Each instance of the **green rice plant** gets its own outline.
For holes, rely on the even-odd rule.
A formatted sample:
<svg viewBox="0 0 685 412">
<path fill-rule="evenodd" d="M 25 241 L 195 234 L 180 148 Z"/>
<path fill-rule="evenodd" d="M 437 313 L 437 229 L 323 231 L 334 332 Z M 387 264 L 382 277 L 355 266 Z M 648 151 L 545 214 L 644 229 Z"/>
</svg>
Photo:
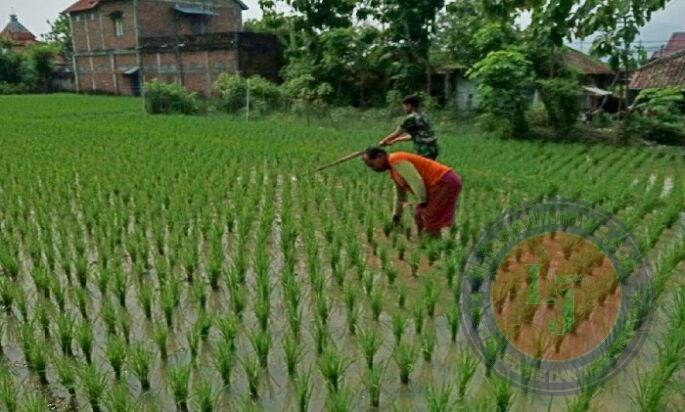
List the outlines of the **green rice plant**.
<svg viewBox="0 0 685 412">
<path fill-rule="evenodd" d="M 193 398 L 194 410 L 201 412 L 212 412 L 217 409 L 218 395 L 214 390 L 211 381 L 204 377 L 202 377 L 196 380 L 194 391 L 192 398 Z"/>
<path fill-rule="evenodd" d="M 231 289 L 231 295 L 230 293 L 231 301 L 231 305 L 235 314 L 239 317 L 241 317 L 244 309 L 246 306 L 246 296 L 241 289 L 239 285 L 234 284 Z"/>
<path fill-rule="evenodd" d="M 44 412 L 47 410 L 49 410 L 48 403 L 41 391 L 25 391 L 21 403 L 21 407 L 18 409 L 23 412 Z M 95 409 L 93 412 L 97 412 Z"/>
<path fill-rule="evenodd" d="M 455 304 L 450 307 L 450 308 L 446 313 L 446 317 L 449 327 L 450 331 L 450 335 L 452 342 L 456 342 L 457 336 L 459 330 L 460 314 L 459 306 Z"/>
<path fill-rule="evenodd" d="M 16 296 L 16 292 L 17 284 L 9 278 L 4 276 L 0 276 L 0 303 L 4 308 L 4 309 L 7 314 L 11 313 L 12 309 L 12 305 Z"/>
<path fill-rule="evenodd" d="M 569 412 L 585 412 L 590 409 L 590 405 L 593 399 L 597 393 L 597 391 L 593 389 L 585 389 L 585 388 L 571 399 L 567 399 L 566 404 L 566 410 Z"/>
<path fill-rule="evenodd" d="M 409 343 L 402 342 L 394 349 L 393 357 L 399 369 L 400 377 L 401 384 L 408 384 L 410 375 L 416 364 L 418 353 L 416 347 Z"/>
<path fill-rule="evenodd" d="M 74 322 L 73 318 L 63 311 L 59 316 L 57 320 L 57 336 L 63 355 L 73 357 L 72 346 L 72 342 L 74 338 L 75 331 Z"/>
<path fill-rule="evenodd" d="M 395 289 L 396 290 L 398 306 L 400 309 L 404 309 L 406 304 L 407 290 L 406 286 L 403 282 L 399 282 L 401 283 L 398 283 Z"/>
<path fill-rule="evenodd" d="M 116 335 L 117 331 L 118 316 L 116 308 L 110 301 L 109 299 L 105 298 L 102 302 L 100 311 L 100 315 L 105 325 L 108 335 Z"/>
<path fill-rule="evenodd" d="M 258 330 L 253 333 L 249 334 L 249 339 L 252 346 L 258 357 L 261 367 L 266 370 L 268 367 L 268 356 L 270 348 L 272 344 L 272 336 L 270 330 L 266 329 L 267 330 Z"/>
<path fill-rule="evenodd" d="M 45 339 L 49 341 L 51 337 L 50 328 L 51 330 L 50 310 L 47 303 L 41 299 L 36 307 L 36 320 L 40 326 L 43 333 Z M 0 325 L 0 331 L 3 329 Z"/>
<path fill-rule="evenodd" d="M 25 354 L 29 368 L 36 372 L 39 378 L 39 383 L 46 388 L 49 383 L 47 376 L 47 369 L 49 353 L 47 350 L 47 346 L 44 342 L 36 341 L 27 347 L 25 343 L 21 343 L 25 351 L 31 351 Z M 24 335 L 22 339 L 26 338 Z"/>
<path fill-rule="evenodd" d="M 354 285 L 350 283 L 346 283 L 343 288 L 343 299 L 348 313 L 353 310 L 357 307 L 358 290 Z"/>
<path fill-rule="evenodd" d="M 388 266 L 386 266 L 385 271 L 388 282 L 388 284 L 393 285 L 395 282 L 397 278 L 398 274 L 398 270 L 392 267 Z"/>
<path fill-rule="evenodd" d="M 245 373 L 247 382 L 248 382 L 249 392 L 252 399 L 259 399 L 259 384 L 262 374 L 263 370 L 260 365 L 260 361 L 252 356 L 246 356 L 240 360 Z"/>
<path fill-rule="evenodd" d="M 364 271 L 364 272 L 361 279 L 363 288 L 367 296 L 371 294 L 374 289 L 374 276 L 372 272 L 370 271 Z"/>
<path fill-rule="evenodd" d="M 120 308 L 119 312 L 118 317 L 119 328 L 121 332 L 127 343 L 130 343 L 130 338 L 132 323 L 132 319 L 130 313 L 126 309 Z"/>
<path fill-rule="evenodd" d="M 86 288 L 88 276 L 88 264 L 85 256 L 79 254 L 75 261 L 76 277 L 78 281 L 81 288 L 84 289 Z"/>
<path fill-rule="evenodd" d="M 328 386 L 331 391 L 338 391 L 341 384 L 344 378 L 344 372 L 348 369 L 352 362 L 337 350 L 334 345 L 328 345 L 319 358 L 317 363 L 322 376 L 327 380 Z"/>
<path fill-rule="evenodd" d="M 436 334 L 434 328 L 429 328 L 421 334 L 420 340 L 421 352 L 423 356 L 424 361 L 429 362 L 432 360 L 432 356 L 436 343 L 437 339 Z"/>
<path fill-rule="evenodd" d="M 27 295 L 25 291 L 22 287 L 17 286 L 14 290 L 14 301 L 23 321 L 28 323 L 29 319 L 29 310 L 28 299 Z"/>
<path fill-rule="evenodd" d="M 327 323 L 330 313 L 330 305 L 327 298 L 326 293 L 322 292 L 315 292 L 315 298 L 316 314 L 317 318 L 321 320 L 322 323 Z"/>
<path fill-rule="evenodd" d="M 155 322 L 153 326 L 152 339 L 157 346 L 162 360 L 166 361 L 168 357 L 168 352 L 167 348 L 169 335 L 169 331 L 165 323 L 159 322 Z"/>
<path fill-rule="evenodd" d="M 129 412 L 132 410 L 138 410 L 131 397 L 127 384 L 123 382 L 119 382 L 114 385 L 112 390 L 109 395 L 107 402 L 107 410 L 111 412 Z"/>
<path fill-rule="evenodd" d="M 9 368 L 0 368 L 0 401 L 4 407 L 9 412 L 15 412 L 19 410 L 18 408 L 19 404 L 17 395 L 18 391 L 13 382 Z"/>
<path fill-rule="evenodd" d="M 195 364 L 196 361 L 199 355 L 200 346 L 201 340 L 201 336 L 199 331 L 195 328 L 190 328 L 186 333 L 186 339 L 188 346 L 191 358 L 191 363 Z"/>
<path fill-rule="evenodd" d="M 197 314 L 197 318 L 193 327 L 197 332 L 202 339 L 206 341 L 208 339 L 211 328 L 214 323 L 214 316 L 206 311 L 205 309 L 198 309 Z"/>
<path fill-rule="evenodd" d="M 119 304 L 122 308 L 126 308 L 126 298 L 129 288 L 129 279 L 127 274 L 120 268 L 114 271 L 113 278 L 113 288 Z"/>
<path fill-rule="evenodd" d="M 380 288 L 376 288 L 369 294 L 372 318 L 374 321 L 378 321 L 383 308 L 384 300 L 384 291 Z"/>
<path fill-rule="evenodd" d="M 431 266 L 440 258 L 441 252 L 441 245 L 437 242 L 432 242 L 428 244 L 427 255 L 430 267 Z"/>
<path fill-rule="evenodd" d="M 497 361 L 499 354 L 499 349 L 497 340 L 493 337 L 490 337 L 485 340 L 483 347 L 483 352 L 484 362 L 486 369 L 485 376 L 490 377 L 492 369 Z"/>
<path fill-rule="evenodd" d="M 296 396 L 297 400 L 297 412 L 307 412 L 309 409 L 309 405 L 312 393 L 311 376 L 311 371 L 307 371 L 306 373 L 302 373 L 297 375 L 294 380 Z"/>
<path fill-rule="evenodd" d="M 72 397 L 76 395 L 75 389 L 76 385 L 76 369 L 72 359 L 65 357 L 55 357 L 54 363 L 58 378 L 61 384 L 68 392 Z"/>
<path fill-rule="evenodd" d="M 128 348 L 126 343 L 123 338 L 122 338 L 117 335 L 111 335 L 109 339 L 105 350 L 107 359 L 111 366 L 114 372 L 116 381 L 120 379 L 123 368 L 127 360 L 128 354 Z"/>
<path fill-rule="evenodd" d="M 396 249 L 397 249 L 398 258 L 400 261 L 404 261 L 405 258 L 406 246 L 404 242 L 399 241 Z"/>
<path fill-rule="evenodd" d="M 129 350 L 127 358 L 130 369 L 139 380 L 143 391 L 148 391 L 150 388 L 150 376 L 153 359 L 152 353 L 142 344 L 134 344 Z"/>
<path fill-rule="evenodd" d="M 402 336 L 406 328 L 407 324 L 407 319 L 401 311 L 396 311 L 398 312 L 393 313 L 391 317 L 392 330 L 396 345 L 397 345 L 401 342 Z"/>
<path fill-rule="evenodd" d="M 217 343 L 213 360 L 213 365 L 221 377 L 224 384 L 226 386 L 230 385 L 230 377 L 233 366 L 234 358 L 234 350 L 231 341 L 222 340 Z"/>
<path fill-rule="evenodd" d="M 291 378 L 295 377 L 297 373 L 297 366 L 300 362 L 303 356 L 303 349 L 301 344 L 298 339 L 293 338 L 292 336 L 286 335 L 283 340 L 283 348 L 288 374 Z"/>
<path fill-rule="evenodd" d="M 54 298 L 58 308 L 61 312 L 65 310 L 66 300 L 66 292 L 59 279 L 57 276 L 52 276 L 50 284 L 52 296 Z"/>
<path fill-rule="evenodd" d="M 422 297 L 425 308 L 427 313 L 429 317 L 433 318 L 435 311 L 435 307 L 439 298 L 439 291 L 437 287 L 436 283 L 432 277 L 428 277 L 423 283 L 423 293 Z"/>
<path fill-rule="evenodd" d="M 83 319 L 87 320 L 89 317 L 88 301 L 89 301 L 88 293 L 86 288 L 76 287 L 72 289 L 72 292 L 76 301 L 76 305 Z"/>
<path fill-rule="evenodd" d="M 456 378 L 458 397 L 461 401 L 465 397 L 468 385 L 475 374 L 479 363 L 477 358 L 467 349 L 461 349 L 456 366 Z"/>
<path fill-rule="evenodd" d="M 173 323 L 174 313 L 176 306 L 176 302 L 175 297 L 171 288 L 167 287 L 162 287 L 160 297 L 160 303 L 161 307 L 167 326 L 171 329 L 173 329 Z"/>
<path fill-rule="evenodd" d="M 108 383 L 106 377 L 98 371 L 94 365 L 85 365 L 80 371 L 80 378 L 83 388 L 93 412 L 97 412 L 101 410 L 100 408 L 101 404 L 104 400 L 104 396 L 108 387 Z"/>
<path fill-rule="evenodd" d="M 317 355 L 321 355 L 330 342 L 330 333 L 328 329 L 327 325 L 322 322 L 316 317 L 313 322 L 313 326 L 312 335 L 314 339 L 315 346 Z"/>
<path fill-rule="evenodd" d="M 425 306 L 420 303 L 421 302 L 416 302 L 413 306 L 411 311 L 413 320 L 414 320 L 415 332 L 418 335 L 422 334 L 425 316 Z"/>
<path fill-rule="evenodd" d="M 379 407 L 380 403 L 381 385 L 387 368 L 387 364 L 382 366 L 374 366 L 368 369 L 367 370 L 364 375 L 364 383 L 367 389 L 368 394 L 371 407 L 376 409 Z"/>
<path fill-rule="evenodd" d="M 472 325 L 474 329 L 477 329 L 480 324 L 481 318 L 482 318 L 483 310 L 480 304 L 481 298 L 481 294 L 478 292 L 474 292 L 471 297 L 472 305 L 472 309 L 470 314 L 471 320 Z M 525 305 L 528 306 L 537 306 L 535 305 Z"/>
<path fill-rule="evenodd" d="M 30 274 L 35 286 L 38 293 L 43 294 L 45 299 L 50 299 L 50 279 L 47 272 L 44 270 L 39 268 L 31 271 Z"/>
<path fill-rule="evenodd" d="M 438 387 L 432 384 L 429 387 L 426 396 L 427 410 L 430 412 L 446 412 L 451 410 L 450 405 L 450 401 L 452 389 L 450 385 L 442 383 L 444 384 L 442 386 Z"/>
<path fill-rule="evenodd" d="M 373 327 L 367 327 L 369 328 L 359 330 L 358 336 L 358 343 L 361 349 L 367 365 L 367 368 L 372 369 L 374 364 L 374 358 L 382 344 L 382 340 L 380 336 Z"/>
<path fill-rule="evenodd" d="M 360 311 L 358 307 L 355 307 L 351 309 L 347 309 L 346 316 L 346 320 L 348 328 L 348 332 L 352 335 L 355 335 L 356 333 Z"/>
<path fill-rule="evenodd" d="M 239 327 L 240 324 L 238 319 L 235 315 L 229 314 L 224 317 L 217 319 L 216 324 L 223 341 L 227 343 L 231 349 L 235 349 L 235 341 L 238 335 Z"/>
<path fill-rule="evenodd" d="M 498 376 L 494 376 L 489 379 L 490 387 L 493 393 L 495 399 L 497 412 L 507 412 L 512 406 L 515 393 L 508 379 L 502 378 Z"/>
<path fill-rule="evenodd" d="M 195 279 L 191 285 L 191 294 L 192 302 L 197 306 L 198 310 L 207 310 L 207 292 L 204 283 L 199 279 Z"/>
<path fill-rule="evenodd" d="M 79 324 L 76 330 L 76 338 L 87 363 L 90 364 L 92 363 L 92 354 L 94 343 L 94 337 L 92 329 L 92 325 L 85 321 L 84 321 Z"/>
<path fill-rule="evenodd" d="M 410 256 L 410 260 L 409 262 L 411 270 L 411 275 L 415 277 L 417 276 L 420 262 L 420 251 L 417 249 L 415 249 Z"/>
<path fill-rule="evenodd" d="M 354 395 L 352 391 L 347 387 L 341 387 L 336 391 L 329 391 L 329 395 L 326 401 L 326 409 L 330 412 L 349 412 L 354 410 Z"/>
<path fill-rule="evenodd" d="M 167 380 L 179 411 L 188 411 L 189 387 L 192 366 L 191 362 L 186 364 L 173 367 L 167 370 Z"/>
<path fill-rule="evenodd" d="M 288 323 L 291 332 L 294 337 L 299 338 L 301 330 L 303 314 L 302 308 L 298 305 L 287 304 L 286 308 Z"/>
<path fill-rule="evenodd" d="M 137 286 L 137 292 L 138 300 L 143 310 L 144 315 L 148 321 L 152 320 L 152 313 L 155 297 L 154 289 L 152 287 L 148 282 L 143 282 Z"/>
</svg>

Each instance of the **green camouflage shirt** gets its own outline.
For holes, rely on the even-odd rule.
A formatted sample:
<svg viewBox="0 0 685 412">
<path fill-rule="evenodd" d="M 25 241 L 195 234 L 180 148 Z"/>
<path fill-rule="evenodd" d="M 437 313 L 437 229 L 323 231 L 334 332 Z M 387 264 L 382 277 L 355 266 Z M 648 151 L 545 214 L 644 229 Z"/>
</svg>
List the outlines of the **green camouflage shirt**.
<svg viewBox="0 0 685 412">
<path fill-rule="evenodd" d="M 417 112 L 413 112 L 406 117 L 400 126 L 400 130 L 405 133 L 411 135 L 417 154 L 435 160 L 438 154 L 438 148 L 437 139 L 434 134 L 430 121 L 423 113 Z"/>
</svg>

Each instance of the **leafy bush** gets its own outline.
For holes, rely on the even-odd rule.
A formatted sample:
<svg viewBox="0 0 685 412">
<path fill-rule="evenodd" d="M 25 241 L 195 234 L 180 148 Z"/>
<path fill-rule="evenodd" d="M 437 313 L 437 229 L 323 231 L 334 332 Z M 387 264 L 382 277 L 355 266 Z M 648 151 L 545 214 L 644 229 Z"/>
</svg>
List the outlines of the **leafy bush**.
<svg viewBox="0 0 685 412">
<path fill-rule="evenodd" d="M 663 144 L 685 144 L 685 90 L 677 87 L 659 89 L 646 89 L 640 92 L 634 104 L 635 111 L 626 116 L 625 127 L 627 134 L 641 137 L 648 140 Z"/>
<path fill-rule="evenodd" d="M 333 92 L 331 85 L 325 82 L 321 83 L 317 83 L 314 77 L 308 74 L 305 74 L 300 76 L 290 79 L 282 86 L 284 93 L 293 102 L 292 109 L 299 114 L 304 113 L 308 115 L 312 111 L 320 113 L 326 111 L 328 107 L 327 102 Z"/>
<path fill-rule="evenodd" d="M 579 116 L 581 108 L 579 99 L 581 95 L 581 90 L 578 81 L 572 78 L 554 78 L 539 81 L 540 96 L 545 105 L 549 121 L 554 130 L 557 137 L 563 137 L 576 122 Z"/>
<path fill-rule="evenodd" d="M 169 113 L 195 114 L 200 111 L 200 105 L 198 100 L 197 93 L 187 91 L 183 86 L 175 83 L 165 83 L 157 80 L 145 83 L 145 107 L 147 112 L 152 114 Z"/>
<path fill-rule="evenodd" d="M 220 96 L 222 109 L 230 113 L 234 113 L 247 106 L 247 93 L 249 84 L 250 104 L 250 110 L 259 113 L 264 113 L 279 107 L 281 100 L 282 92 L 278 85 L 258 75 L 250 77 L 249 81 L 245 78 L 235 74 L 223 73 L 215 82 L 213 88 Z"/>
<path fill-rule="evenodd" d="M 24 83 L 15 83 L 17 84 L 6 82 L 0 82 L 0 95 L 21 94 L 27 93 L 30 91 L 30 87 Z"/>
<path fill-rule="evenodd" d="M 532 65 L 521 52 L 515 49 L 509 49 L 489 53 L 482 61 L 478 61 L 468 76 L 479 83 L 477 90 L 479 100 L 489 122 L 494 122 L 493 127 L 504 137 L 522 138 L 528 132 L 528 126 L 525 116 L 525 111 L 530 103 L 534 88 Z"/>
</svg>

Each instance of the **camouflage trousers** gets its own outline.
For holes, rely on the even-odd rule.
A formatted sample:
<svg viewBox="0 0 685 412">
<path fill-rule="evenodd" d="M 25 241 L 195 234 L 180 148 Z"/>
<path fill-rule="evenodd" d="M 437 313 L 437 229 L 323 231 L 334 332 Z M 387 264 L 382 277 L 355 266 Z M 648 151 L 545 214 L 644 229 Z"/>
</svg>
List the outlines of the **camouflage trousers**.
<svg viewBox="0 0 685 412">
<path fill-rule="evenodd" d="M 415 149 L 418 155 L 434 160 L 438 157 L 439 152 L 439 148 L 437 144 L 432 144 L 430 145 L 415 145 Z"/>
</svg>

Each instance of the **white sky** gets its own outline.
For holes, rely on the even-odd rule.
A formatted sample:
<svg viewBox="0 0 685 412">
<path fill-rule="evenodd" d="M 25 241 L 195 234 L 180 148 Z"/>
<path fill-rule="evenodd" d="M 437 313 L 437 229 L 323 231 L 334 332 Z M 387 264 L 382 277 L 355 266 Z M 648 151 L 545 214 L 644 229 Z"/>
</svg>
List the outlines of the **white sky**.
<svg viewBox="0 0 685 412">
<path fill-rule="evenodd" d="M 30 30 L 38 36 L 49 31 L 49 26 L 46 21 L 55 19 L 59 12 L 71 5 L 76 0 L 0 0 L 0 30 L 9 22 L 9 15 L 13 12 L 19 16 L 19 20 Z M 643 28 L 641 38 L 648 50 L 653 51 L 668 40 L 673 31 L 685 31 L 685 0 L 671 0 L 666 9 L 655 14 L 649 24 Z M 250 9 L 243 13 L 243 20 L 261 17 L 261 11 L 258 6 L 257 0 L 242 0 Z M 587 43 L 582 48 L 580 44 L 573 44 L 574 47 L 587 49 Z"/>
</svg>

